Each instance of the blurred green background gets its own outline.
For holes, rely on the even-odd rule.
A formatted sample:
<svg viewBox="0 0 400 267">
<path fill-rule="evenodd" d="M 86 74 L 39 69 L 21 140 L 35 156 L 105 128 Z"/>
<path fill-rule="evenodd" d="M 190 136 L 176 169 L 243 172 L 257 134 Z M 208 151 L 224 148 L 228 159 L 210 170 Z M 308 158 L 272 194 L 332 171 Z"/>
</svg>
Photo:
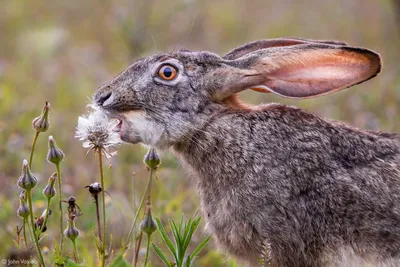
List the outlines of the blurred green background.
<svg viewBox="0 0 400 267">
<path fill-rule="evenodd" d="M 52 106 L 50 131 L 40 135 L 32 168 L 40 182 L 34 193 L 35 210 L 38 216 L 46 205 L 41 191 L 55 167 L 45 161 L 48 135 L 53 135 L 67 156 L 62 165 L 64 198 L 74 195 L 84 214 L 77 219 L 77 226 L 81 231 L 78 248 L 87 264 L 96 267 L 93 233 L 95 229 L 94 204 L 84 186 L 99 180 L 97 163 L 91 152 L 85 157 L 86 151 L 73 136 L 78 116 L 85 112 L 89 99 L 96 88 L 117 74 L 138 58 L 159 51 L 170 51 L 180 48 L 195 50 L 208 50 L 222 54 L 239 45 L 257 39 L 284 37 L 298 37 L 314 39 L 335 39 L 345 41 L 352 45 L 370 48 L 380 53 L 384 62 L 383 72 L 372 80 L 336 94 L 302 101 L 284 99 L 268 94 L 244 92 L 241 97 L 250 103 L 278 102 L 298 106 L 325 117 L 344 121 L 366 129 L 400 132 L 400 122 L 397 115 L 400 110 L 400 1 L 388 0 L 342 0 L 330 1 L 308 0 L 301 1 L 277 0 L 224 1 L 206 0 L 118 0 L 114 1 L 2 0 L 0 6 L 0 259 L 6 258 L 13 250 L 16 227 L 22 223 L 16 215 L 19 190 L 16 183 L 21 171 L 22 160 L 28 157 L 34 132 L 31 127 L 31 120 L 38 115 L 45 101 L 50 101 Z M 116 252 L 128 232 L 133 213 L 133 198 L 138 202 L 144 190 L 147 174 L 142 162 L 146 149 L 138 145 L 125 145 L 111 161 L 112 168 L 105 169 L 107 190 L 111 196 L 107 204 L 108 225 L 112 246 Z M 178 163 L 169 152 L 164 152 L 153 190 L 153 214 L 163 220 L 180 218 L 182 212 L 187 217 L 198 214 L 198 199 L 193 181 L 180 168 Z M 197 266 L 235 266 L 235 262 L 216 250 L 212 239 L 197 261 Z M 48 235 L 42 243 L 51 250 L 46 257 L 50 258 L 54 238 L 58 238 L 56 217 L 50 221 Z M 194 246 L 203 236 L 203 224 L 194 239 Z M 151 252 L 152 266 L 161 266 L 156 255 Z M 72 251 L 71 243 L 66 241 L 68 253 Z M 126 258 L 131 259 L 133 251 L 129 251 Z M 156 243 L 160 240 L 156 233 Z"/>
</svg>

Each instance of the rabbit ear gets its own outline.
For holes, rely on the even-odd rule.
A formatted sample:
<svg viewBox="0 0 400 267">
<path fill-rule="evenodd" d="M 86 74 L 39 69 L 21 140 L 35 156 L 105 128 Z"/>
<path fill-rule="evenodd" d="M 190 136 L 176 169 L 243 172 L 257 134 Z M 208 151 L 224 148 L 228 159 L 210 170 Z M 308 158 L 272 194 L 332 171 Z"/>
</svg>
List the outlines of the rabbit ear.
<svg viewBox="0 0 400 267">
<path fill-rule="evenodd" d="M 337 91 L 349 87 L 367 80 L 377 75 L 381 69 L 381 60 L 379 55 L 367 49 L 323 44 L 308 44 L 304 45 L 299 45 L 262 49 L 235 60 L 225 62 L 233 67 L 234 71 L 230 70 L 229 75 L 233 75 L 238 78 L 230 77 L 224 81 L 226 82 L 219 95 L 225 97 L 246 89 L 251 89 L 262 92 L 271 92 L 285 97 L 296 98 L 306 98 L 318 96 Z"/>
<path fill-rule="evenodd" d="M 225 59 L 230 60 L 237 59 L 249 53 L 262 49 L 274 47 L 290 46 L 302 44 L 310 44 L 314 43 L 337 45 L 346 46 L 347 44 L 339 41 L 323 40 L 299 39 L 301 38 L 277 38 L 279 39 L 274 39 L 260 40 L 248 43 L 232 50 L 222 57 Z"/>
</svg>

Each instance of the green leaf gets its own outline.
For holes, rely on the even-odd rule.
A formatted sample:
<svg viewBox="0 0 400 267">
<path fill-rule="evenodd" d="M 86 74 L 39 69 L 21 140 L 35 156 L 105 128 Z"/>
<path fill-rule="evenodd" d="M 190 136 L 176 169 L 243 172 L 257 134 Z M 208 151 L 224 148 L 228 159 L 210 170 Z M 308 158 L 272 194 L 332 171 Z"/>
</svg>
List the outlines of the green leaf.
<svg viewBox="0 0 400 267">
<path fill-rule="evenodd" d="M 160 249 L 153 243 L 152 244 L 152 245 L 155 251 L 161 260 L 163 261 L 166 266 L 171 267 L 173 266 L 167 259 Z"/>
<path fill-rule="evenodd" d="M 185 263 L 185 267 L 190 267 L 191 265 L 191 257 L 189 254 L 186 258 Z"/>
<path fill-rule="evenodd" d="M 107 266 L 110 267 L 128 267 L 133 266 L 129 264 L 124 258 L 122 254 L 120 254 Z"/>
<path fill-rule="evenodd" d="M 203 240 L 193 252 L 190 257 L 192 259 L 194 259 L 197 255 L 203 248 L 208 242 L 211 238 L 211 236 L 209 236 Z"/>
<path fill-rule="evenodd" d="M 196 219 L 187 227 L 190 229 L 187 236 L 183 246 L 184 246 L 184 250 L 186 251 L 189 244 L 193 235 L 197 228 L 200 222 L 200 217 Z"/>
<path fill-rule="evenodd" d="M 176 254 L 176 250 L 172 242 L 169 238 L 164 227 L 161 222 L 157 217 L 156 219 L 155 219 L 158 226 L 158 229 L 162 237 L 162 238 L 172 253 L 175 259 L 177 260 Z"/>
<path fill-rule="evenodd" d="M 87 265 L 83 265 L 75 263 L 76 262 L 68 261 L 68 264 L 67 262 L 66 267 L 87 267 Z"/>
<path fill-rule="evenodd" d="M 179 225 L 179 232 L 181 233 L 182 232 L 183 220 L 183 215 L 182 213 L 181 219 Z"/>
</svg>

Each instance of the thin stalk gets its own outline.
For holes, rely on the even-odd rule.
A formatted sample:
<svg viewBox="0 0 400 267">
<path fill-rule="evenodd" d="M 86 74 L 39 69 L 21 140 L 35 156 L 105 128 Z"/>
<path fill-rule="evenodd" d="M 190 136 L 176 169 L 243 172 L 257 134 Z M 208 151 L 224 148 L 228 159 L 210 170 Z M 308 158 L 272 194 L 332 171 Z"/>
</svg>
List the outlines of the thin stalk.
<svg viewBox="0 0 400 267">
<path fill-rule="evenodd" d="M 37 236 L 39 237 L 41 233 L 42 233 L 44 228 L 47 223 L 49 213 L 50 205 L 50 199 L 51 201 L 50 197 L 47 201 L 47 205 L 45 217 L 44 221 L 42 225 L 38 231 Z"/>
<path fill-rule="evenodd" d="M 26 226 L 27 220 L 25 217 L 23 220 L 23 233 L 24 243 L 26 248 L 28 247 L 27 243 L 26 232 Z"/>
<path fill-rule="evenodd" d="M 141 231 L 139 235 L 138 241 L 137 241 L 135 249 L 134 262 L 133 266 L 136 267 L 137 265 L 139 253 L 140 248 L 141 244 L 142 236 L 143 236 L 143 232 Z"/>
<path fill-rule="evenodd" d="M 30 212 L 29 218 L 30 216 L 32 230 L 34 239 L 34 241 L 39 257 L 39 259 L 41 263 L 44 267 L 46 266 L 44 261 L 43 257 L 39 244 L 38 239 L 35 233 L 34 227 L 33 212 L 32 203 L 31 190 L 26 190 L 26 194 L 28 199 L 29 210 Z"/>
<path fill-rule="evenodd" d="M 96 193 L 95 197 L 96 213 L 97 224 L 98 234 L 99 240 L 102 241 L 101 230 L 100 216 L 99 207 L 98 196 Z"/>
<path fill-rule="evenodd" d="M 30 226 L 28 218 L 25 219 L 26 223 L 25 221 L 26 226 L 28 229 L 32 243 L 34 243 L 34 237 L 32 232 L 32 228 Z"/>
<path fill-rule="evenodd" d="M 145 193 L 142 198 L 137 211 L 133 220 L 129 233 L 127 238 L 125 244 L 129 244 L 130 242 L 134 227 L 138 218 L 139 213 L 142 208 L 145 201 L 147 195 L 149 194 L 151 186 L 154 170 L 154 168 L 150 168 L 149 172 L 148 183 L 147 182 Z"/>
<path fill-rule="evenodd" d="M 146 253 L 145 258 L 144 267 L 146 267 L 148 259 L 149 252 L 150 248 L 150 244 L 151 234 L 148 234 L 147 237 Z"/>
<path fill-rule="evenodd" d="M 143 234 L 143 231 L 140 231 L 139 238 L 135 248 L 135 254 L 134 263 L 134 267 L 138 266 L 137 265 L 139 252 L 141 245 L 142 238 Z M 150 190 L 147 196 L 147 201 L 146 206 L 150 201 Z M 144 211 L 143 218 L 145 217 L 147 208 L 146 210 L 145 208 Z"/>
<path fill-rule="evenodd" d="M 99 162 L 99 168 L 101 181 L 102 191 L 101 190 L 102 198 L 102 203 L 103 223 L 103 230 L 102 249 L 102 267 L 106 266 L 105 265 L 106 254 L 105 247 L 105 243 L 106 225 L 106 221 L 105 202 L 105 192 L 104 179 L 103 170 L 102 155 L 102 151 L 100 147 L 98 148 Z"/>
<path fill-rule="evenodd" d="M 61 173 L 59 164 L 55 164 L 56 166 L 58 184 L 58 188 L 59 194 L 58 192 L 59 200 L 59 204 L 60 222 L 60 236 L 61 234 L 60 241 L 60 254 L 62 254 L 63 246 L 64 235 L 63 232 L 64 228 L 63 223 L 63 215 L 62 200 L 62 196 L 61 177 Z"/>
<path fill-rule="evenodd" d="M 39 131 L 36 131 L 33 141 L 30 155 L 29 166 L 31 168 L 33 157 L 34 152 L 37 140 L 40 133 Z"/>
<path fill-rule="evenodd" d="M 72 240 L 74 252 L 74 256 L 75 262 L 79 264 L 79 257 L 77 251 L 75 239 L 73 242 Z"/>
</svg>

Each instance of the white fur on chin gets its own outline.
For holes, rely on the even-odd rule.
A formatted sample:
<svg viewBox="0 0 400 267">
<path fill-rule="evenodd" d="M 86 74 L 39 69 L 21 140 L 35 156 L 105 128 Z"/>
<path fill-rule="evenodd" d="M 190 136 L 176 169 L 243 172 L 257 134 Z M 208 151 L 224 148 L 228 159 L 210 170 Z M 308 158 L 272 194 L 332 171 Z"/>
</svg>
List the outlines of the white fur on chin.
<svg viewBox="0 0 400 267">
<path fill-rule="evenodd" d="M 164 150 L 168 149 L 168 145 L 164 142 L 162 137 L 165 131 L 163 125 L 158 124 L 153 121 L 146 118 L 144 111 L 131 111 L 123 113 L 127 121 L 131 122 L 131 130 L 138 134 L 143 144 L 149 146 L 153 147 L 159 150 Z"/>
</svg>

